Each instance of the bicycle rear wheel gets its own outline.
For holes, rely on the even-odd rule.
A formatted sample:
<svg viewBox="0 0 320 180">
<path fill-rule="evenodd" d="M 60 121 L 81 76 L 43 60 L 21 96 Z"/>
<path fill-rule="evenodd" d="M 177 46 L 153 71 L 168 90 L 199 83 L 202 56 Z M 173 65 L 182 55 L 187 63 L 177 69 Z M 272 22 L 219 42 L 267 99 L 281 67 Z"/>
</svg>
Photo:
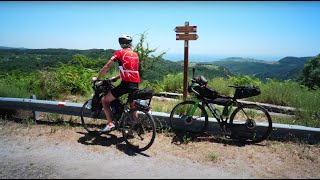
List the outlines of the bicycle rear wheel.
<svg viewBox="0 0 320 180">
<path fill-rule="evenodd" d="M 267 110 L 264 108 L 258 105 L 254 104 L 245 104 L 235 109 L 230 118 L 230 122 L 229 126 L 231 133 L 231 137 L 235 138 L 241 141 L 244 141 L 250 144 L 251 143 L 257 143 L 267 139 L 270 135 L 272 131 L 272 122 L 271 117 Z"/>
<path fill-rule="evenodd" d="M 172 110 L 170 114 L 170 125 L 173 131 L 177 132 L 181 131 L 185 132 L 189 132 L 197 134 L 204 132 L 207 129 L 208 125 L 208 117 L 207 113 L 203 107 L 199 104 L 195 106 L 196 102 L 194 101 L 184 101 L 179 103 L 172 109 Z M 189 114 L 193 111 L 194 109 L 194 114 Z"/>
<path fill-rule="evenodd" d="M 92 99 L 88 99 L 83 105 L 81 109 L 81 115 L 80 113 L 81 119 L 81 123 L 87 132 L 91 133 L 95 132 L 99 132 L 100 129 L 104 127 L 106 123 L 102 118 L 105 118 L 104 114 L 101 109 L 94 112 L 91 111 L 92 105 L 91 107 Z"/>
<path fill-rule="evenodd" d="M 151 114 L 145 111 L 133 110 L 129 112 L 124 114 L 120 127 L 123 136 L 126 143 L 129 147 L 135 151 L 139 152 L 144 151 L 150 148 L 153 143 L 155 139 L 156 133 L 156 124 Z M 138 118 L 136 121 L 133 119 L 134 113 L 138 113 Z M 135 121 L 135 125 L 132 127 L 131 123 Z M 132 131 L 131 136 L 129 133 L 130 129 Z"/>
</svg>

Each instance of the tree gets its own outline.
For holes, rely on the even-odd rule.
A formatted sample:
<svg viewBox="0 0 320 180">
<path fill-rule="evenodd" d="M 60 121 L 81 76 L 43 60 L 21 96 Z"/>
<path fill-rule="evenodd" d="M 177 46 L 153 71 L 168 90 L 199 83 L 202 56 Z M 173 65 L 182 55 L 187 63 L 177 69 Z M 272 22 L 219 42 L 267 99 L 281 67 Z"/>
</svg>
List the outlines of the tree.
<svg viewBox="0 0 320 180">
<path fill-rule="evenodd" d="M 301 83 L 308 87 L 308 88 L 313 89 L 320 88 L 320 54 L 314 58 L 310 60 L 304 65 L 304 69 L 302 70 L 302 74 L 300 78 Z"/>
<path fill-rule="evenodd" d="M 157 48 L 153 49 L 150 49 L 149 47 L 149 43 L 145 42 L 146 38 L 146 32 L 140 34 L 140 39 L 136 46 L 135 45 L 134 51 L 137 52 L 137 53 L 139 57 L 139 72 L 141 77 L 142 77 L 145 71 L 152 68 L 154 62 L 156 62 L 160 60 L 166 53 L 167 52 L 162 52 L 160 55 L 156 56 L 152 55 L 152 53 L 156 52 Z"/>
</svg>

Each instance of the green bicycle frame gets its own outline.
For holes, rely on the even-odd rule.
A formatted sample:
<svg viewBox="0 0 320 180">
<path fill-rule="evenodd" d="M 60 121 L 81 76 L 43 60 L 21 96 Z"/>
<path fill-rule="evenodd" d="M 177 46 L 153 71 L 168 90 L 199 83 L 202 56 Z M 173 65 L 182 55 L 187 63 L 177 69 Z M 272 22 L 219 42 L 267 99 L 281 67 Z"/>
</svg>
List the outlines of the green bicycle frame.
<svg viewBox="0 0 320 180">
<path fill-rule="evenodd" d="M 193 116 L 195 112 L 197 107 L 198 107 L 200 100 L 196 99 L 195 102 L 196 102 L 193 107 L 191 111 L 192 112 L 190 112 L 186 115 L 190 116 Z M 197 92 L 192 88 L 196 87 L 199 87 L 200 85 L 196 83 L 194 84 L 193 84 L 191 88 L 193 90 L 191 91 Z"/>
<path fill-rule="evenodd" d="M 187 115 L 189 116 L 193 116 L 195 112 L 197 107 L 198 107 L 200 101 L 198 100 L 196 100 L 194 105 L 191 111 L 190 112 L 189 111 Z"/>
</svg>

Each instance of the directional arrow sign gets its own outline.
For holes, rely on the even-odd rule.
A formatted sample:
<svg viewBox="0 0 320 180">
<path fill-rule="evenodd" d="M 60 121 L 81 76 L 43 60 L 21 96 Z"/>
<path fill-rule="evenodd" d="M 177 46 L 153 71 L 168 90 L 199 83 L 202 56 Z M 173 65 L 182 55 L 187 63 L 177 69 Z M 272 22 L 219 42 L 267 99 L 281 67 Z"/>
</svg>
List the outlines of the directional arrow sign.
<svg viewBox="0 0 320 180">
<path fill-rule="evenodd" d="M 193 32 L 197 32 L 197 26 L 177 26 L 174 30 L 176 31 L 174 32 L 181 33 L 186 33 Z"/>
<path fill-rule="evenodd" d="M 176 40 L 197 40 L 198 39 L 198 35 L 196 34 L 176 34 Z"/>
</svg>

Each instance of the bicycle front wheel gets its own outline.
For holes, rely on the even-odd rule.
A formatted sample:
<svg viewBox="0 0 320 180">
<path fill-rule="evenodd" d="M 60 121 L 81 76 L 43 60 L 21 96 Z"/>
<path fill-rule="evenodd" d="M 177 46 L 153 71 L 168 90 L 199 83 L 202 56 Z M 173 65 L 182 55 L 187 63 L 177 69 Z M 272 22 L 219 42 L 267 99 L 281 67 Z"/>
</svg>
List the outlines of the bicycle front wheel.
<svg viewBox="0 0 320 180">
<path fill-rule="evenodd" d="M 208 117 L 207 113 L 204 108 L 199 103 L 197 106 L 195 101 L 185 101 L 178 103 L 172 110 L 170 114 L 170 125 L 173 131 L 177 132 L 181 131 L 185 132 L 189 132 L 197 134 L 204 132 L 207 129 L 208 125 Z"/>
<path fill-rule="evenodd" d="M 145 111 L 133 110 L 129 112 L 124 114 L 120 127 L 122 134 L 127 145 L 132 149 L 138 152 L 144 151 L 150 148 L 154 141 L 156 136 L 156 124 L 151 114 Z"/>
<path fill-rule="evenodd" d="M 105 118 L 104 114 L 101 109 L 94 112 L 91 111 L 92 105 L 91 107 L 92 99 L 88 99 L 83 105 L 81 109 L 81 115 L 80 113 L 81 119 L 81 123 L 85 130 L 90 133 L 94 132 L 98 132 L 99 130 L 105 126 L 106 122 L 102 120 Z"/>
<path fill-rule="evenodd" d="M 272 122 L 271 117 L 267 110 L 264 108 L 258 105 L 254 104 L 245 104 L 235 109 L 230 118 L 230 123 L 229 127 L 231 132 L 231 136 L 241 141 L 244 141 L 248 143 L 257 143 L 267 139 L 270 135 L 272 130 Z"/>
</svg>

